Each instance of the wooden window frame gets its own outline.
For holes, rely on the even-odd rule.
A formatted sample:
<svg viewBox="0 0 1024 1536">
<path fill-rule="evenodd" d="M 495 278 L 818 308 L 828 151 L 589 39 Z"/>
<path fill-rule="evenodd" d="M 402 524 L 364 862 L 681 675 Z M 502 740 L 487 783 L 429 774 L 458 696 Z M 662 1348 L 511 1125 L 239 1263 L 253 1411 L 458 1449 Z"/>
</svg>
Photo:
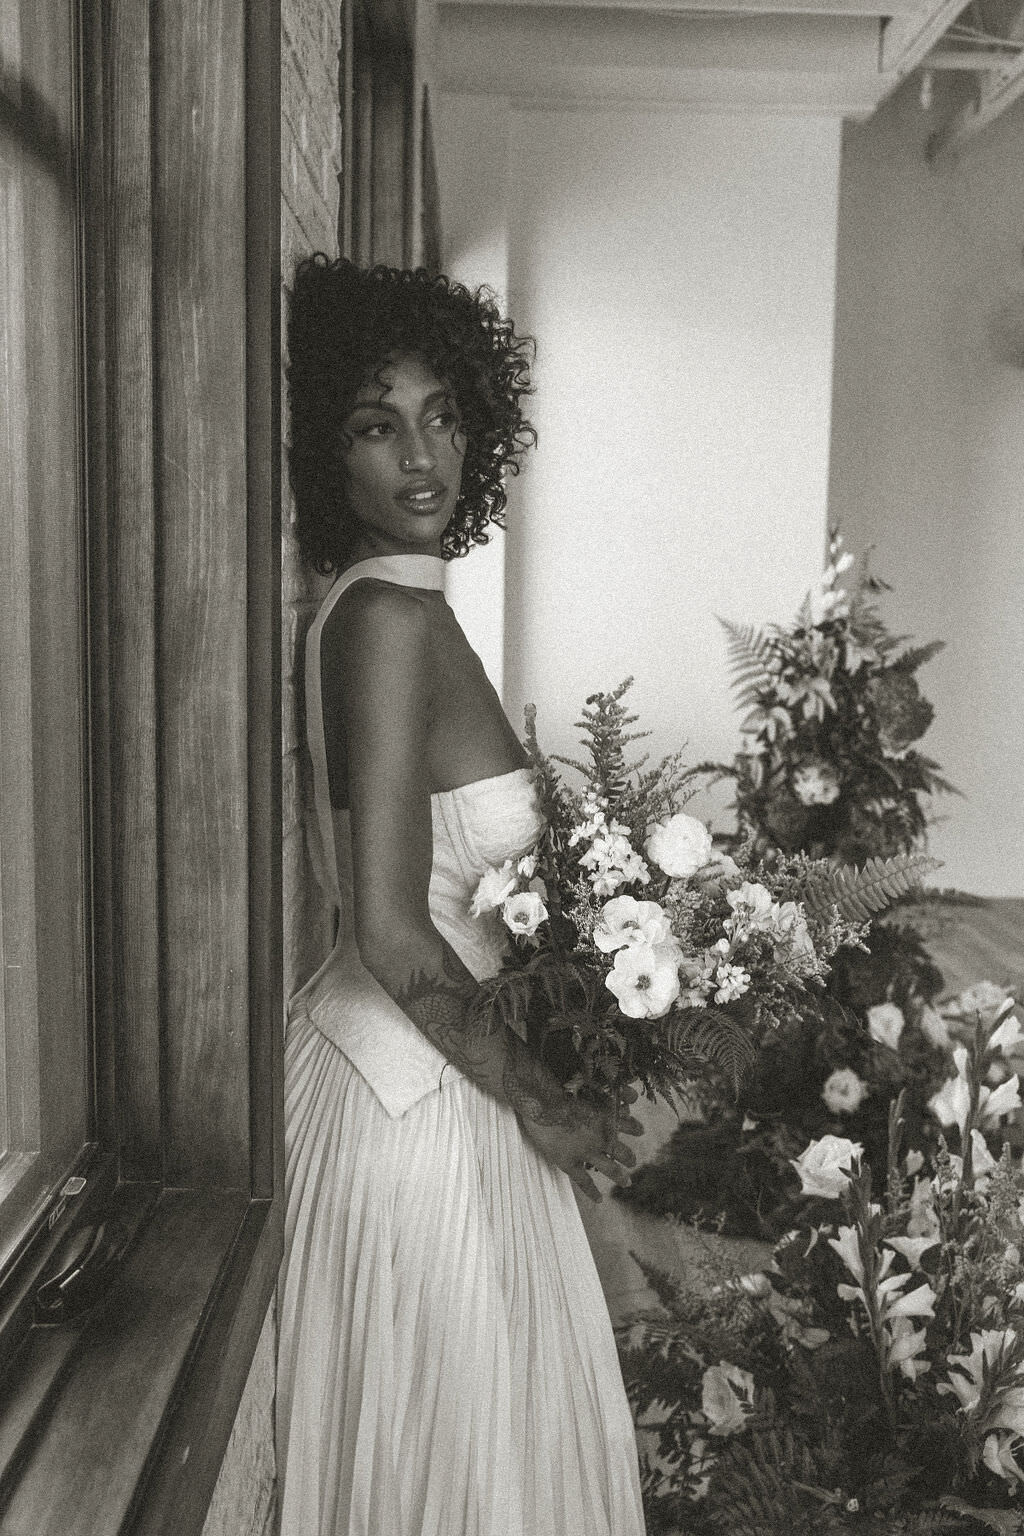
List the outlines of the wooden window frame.
<svg viewBox="0 0 1024 1536">
<path fill-rule="evenodd" d="M 0 1525 L 6 1536 L 197 1536 L 201 1529 L 279 1268 L 283 1229 L 280 635 L 280 24 L 274 0 L 98 1 L 81 5 L 87 495 L 89 560 L 96 1139 L 83 1156 L 86 1188 L 31 1236 L 0 1300 Z M 96 1305 L 62 1327 L 39 1326 L 32 1303 L 49 1255 L 76 1223 L 111 1221 L 130 1244 Z"/>
</svg>

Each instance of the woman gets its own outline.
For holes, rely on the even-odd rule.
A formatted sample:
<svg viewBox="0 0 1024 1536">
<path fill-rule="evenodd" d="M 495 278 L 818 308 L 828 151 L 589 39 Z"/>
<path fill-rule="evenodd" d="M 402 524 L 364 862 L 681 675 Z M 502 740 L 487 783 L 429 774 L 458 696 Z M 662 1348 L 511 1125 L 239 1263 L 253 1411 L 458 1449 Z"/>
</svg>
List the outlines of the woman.
<svg viewBox="0 0 1024 1536">
<path fill-rule="evenodd" d="M 293 1002 L 286 1053 L 287 1238 L 280 1296 L 279 1463 L 283 1536 L 638 1536 L 643 1531 L 633 1431 L 607 1313 L 570 1184 L 597 1198 L 591 1169 L 623 1183 L 635 1158 L 604 1114 L 574 1104 L 515 1032 L 474 1026 L 478 981 L 500 965 L 503 940 L 494 916 L 473 919 L 469 902 L 485 866 L 526 853 L 543 828 L 523 750 L 442 594 L 444 560 L 486 540 L 488 522 L 502 523 L 504 475 L 533 436 L 519 405 L 528 388 L 526 346 L 488 300 L 442 278 L 378 267 L 368 273 L 318 255 L 298 267 L 290 315 L 291 472 L 302 552 L 319 571 L 338 574 L 307 639 L 307 720 L 326 887 L 340 914 L 334 953 Z M 618 1131 L 641 1130 L 628 1115 Z"/>
</svg>

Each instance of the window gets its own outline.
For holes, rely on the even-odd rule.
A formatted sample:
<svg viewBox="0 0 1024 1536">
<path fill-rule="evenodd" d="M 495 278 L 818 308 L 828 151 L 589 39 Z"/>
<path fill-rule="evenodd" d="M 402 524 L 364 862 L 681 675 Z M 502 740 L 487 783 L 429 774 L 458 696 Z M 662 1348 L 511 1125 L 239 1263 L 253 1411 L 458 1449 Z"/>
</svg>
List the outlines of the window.
<svg viewBox="0 0 1024 1536">
<path fill-rule="evenodd" d="M 81 378 L 80 225 L 74 18 L 65 0 L 23 0 L 2 8 L 0 114 L 0 390 L 4 403 L 0 468 L 0 1216 L 0 1271 L 90 1136 L 86 776 Z"/>
<path fill-rule="evenodd" d="M 273 0 L 147 0 L 5 0 L 0 12 L 0 792 L 0 1253 L 0 1530 L 42 1536 L 121 1531 L 143 1536 L 198 1534 L 274 1285 L 282 1241 L 280 888 L 279 13 Z M 43 1286 L 66 1247 L 92 1234 L 92 1290 L 77 1312 L 43 1312 Z M 70 1166 L 81 1167 L 85 1187 L 60 1198 Z"/>
</svg>

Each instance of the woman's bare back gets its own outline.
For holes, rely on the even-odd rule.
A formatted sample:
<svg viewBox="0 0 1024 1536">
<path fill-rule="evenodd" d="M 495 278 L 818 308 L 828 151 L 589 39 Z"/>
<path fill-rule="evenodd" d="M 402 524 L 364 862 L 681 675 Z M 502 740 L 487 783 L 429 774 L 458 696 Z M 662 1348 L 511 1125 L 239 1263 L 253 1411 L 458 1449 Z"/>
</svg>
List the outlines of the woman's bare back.
<svg viewBox="0 0 1024 1536">
<path fill-rule="evenodd" d="M 426 617 L 427 675 L 430 679 L 424 769 L 427 790 L 433 793 L 498 775 L 526 765 L 526 755 L 477 656 L 442 593 L 402 587 L 403 598 L 422 604 Z M 342 695 L 342 680 L 346 649 L 360 640 L 362 607 L 384 583 L 368 578 L 357 583 L 338 601 L 322 632 L 322 672 L 325 734 L 332 805 L 340 809 L 349 806 L 348 753 Z M 389 707 L 385 691 L 372 705 L 384 713 Z"/>
</svg>

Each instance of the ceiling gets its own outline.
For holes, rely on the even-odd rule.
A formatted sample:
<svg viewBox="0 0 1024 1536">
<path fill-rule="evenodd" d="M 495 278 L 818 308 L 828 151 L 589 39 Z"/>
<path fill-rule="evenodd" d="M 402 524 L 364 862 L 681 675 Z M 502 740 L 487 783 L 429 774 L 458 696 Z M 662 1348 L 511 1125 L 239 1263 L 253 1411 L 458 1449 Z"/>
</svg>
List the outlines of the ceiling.
<svg viewBox="0 0 1024 1536">
<path fill-rule="evenodd" d="M 964 87 L 934 146 L 937 153 L 956 153 L 1024 92 L 1024 0 L 885 0 L 571 0 L 437 0 L 435 73 L 441 89 L 492 92 L 534 102 L 609 101 L 748 107 L 866 117 L 912 70 L 956 72 Z"/>
</svg>

